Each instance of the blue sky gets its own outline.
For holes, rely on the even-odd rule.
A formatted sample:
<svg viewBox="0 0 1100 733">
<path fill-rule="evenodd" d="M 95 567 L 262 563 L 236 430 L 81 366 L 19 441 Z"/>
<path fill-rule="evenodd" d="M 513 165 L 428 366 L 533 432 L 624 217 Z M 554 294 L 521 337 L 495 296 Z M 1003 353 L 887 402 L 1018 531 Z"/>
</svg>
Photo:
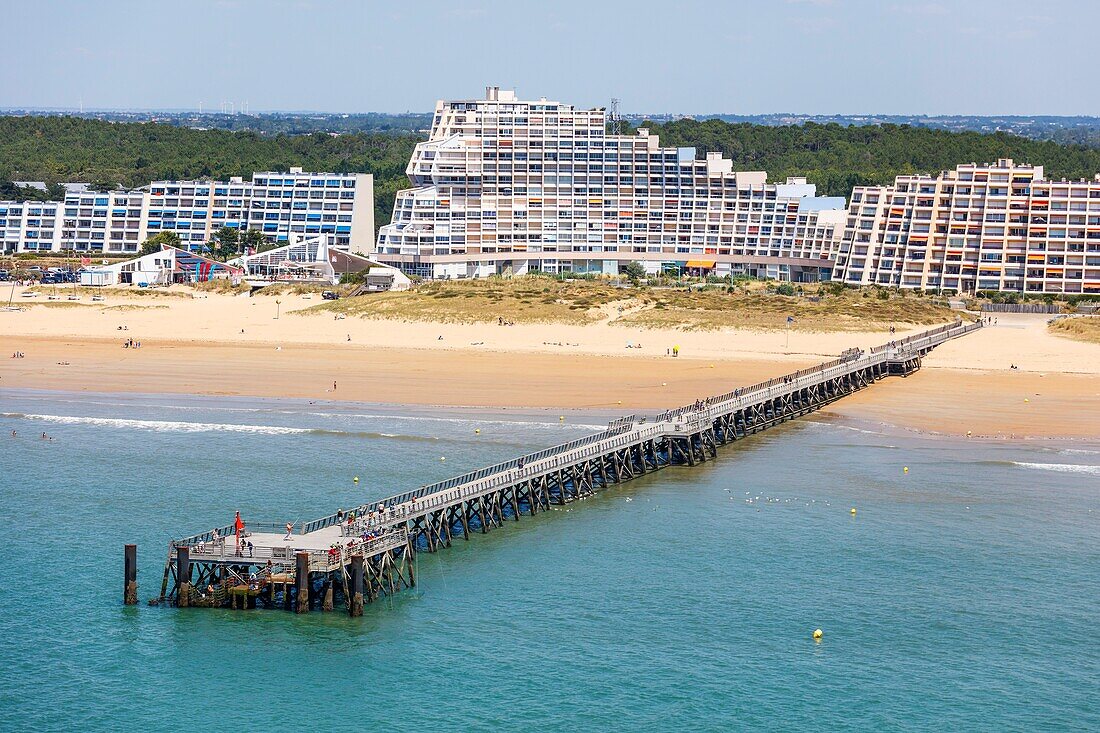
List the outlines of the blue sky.
<svg viewBox="0 0 1100 733">
<path fill-rule="evenodd" d="M 517 90 L 522 98 L 542 97 L 590 107 L 618 96 L 623 112 L 986 114 L 1100 114 L 1100 82 L 1096 78 L 1095 33 L 1100 24 L 1100 2 L 1093 0 L 760 0 L 509 1 L 481 0 L 190 0 L 175 2 L 115 0 L 9 0 L 4 13 L 4 63 L 0 65 L 0 106 L 122 108 L 220 108 L 222 101 L 247 102 L 249 110 L 428 111 L 436 99 L 478 97 L 487 83 Z"/>
</svg>

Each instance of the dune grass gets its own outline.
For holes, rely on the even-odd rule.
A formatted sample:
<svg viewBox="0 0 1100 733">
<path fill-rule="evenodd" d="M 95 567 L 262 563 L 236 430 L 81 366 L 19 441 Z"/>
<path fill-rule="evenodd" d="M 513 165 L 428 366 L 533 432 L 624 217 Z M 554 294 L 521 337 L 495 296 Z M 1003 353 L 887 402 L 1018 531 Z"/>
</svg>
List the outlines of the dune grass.
<svg viewBox="0 0 1100 733">
<path fill-rule="evenodd" d="M 582 325 L 605 321 L 634 327 L 704 331 L 731 328 L 782 330 L 789 315 L 795 318 L 792 328 L 807 331 L 886 331 L 891 326 L 919 326 L 946 322 L 957 317 L 941 299 L 873 290 L 845 290 L 833 295 L 809 285 L 815 295 L 793 296 L 775 294 L 765 283 L 751 282 L 732 289 L 720 285 L 693 291 L 683 290 L 617 287 L 606 281 L 560 281 L 544 277 L 532 276 L 507 279 L 496 278 L 425 283 L 407 292 L 382 293 L 322 303 L 296 312 L 301 314 L 336 313 L 365 318 L 451 323 L 495 322 L 498 318 L 517 323 L 554 323 Z"/>
<path fill-rule="evenodd" d="M 793 330 L 826 332 L 847 331 L 886 331 L 892 326 L 916 326 L 936 324 L 955 319 L 956 313 L 936 299 L 867 290 L 845 290 L 840 293 L 798 297 L 765 292 L 759 289 L 728 292 L 715 289 L 689 293 L 682 291 L 652 291 L 644 297 L 651 306 L 626 315 L 620 322 L 641 327 L 701 331 L 737 328 L 760 330 L 786 329 L 788 316 L 795 318 L 791 326 Z"/>
<path fill-rule="evenodd" d="M 598 307 L 629 296 L 633 291 L 616 288 L 608 284 L 594 281 L 563 282 L 543 277 L 519 277 L 510 279 L 493 278 L 473 280 L 427 282 L 409 291 L 380 293 L 328 302 L 297 312 L 301 313 L 332 312 L 367 318 L 453 323 L 495 322 L 499 318 L 518 323 L 559 323 L 584 325 L 604 318 Z"/>
<path fill-rule="evenodd" d="M 1048 325 L 1049 332 L 1057 336 L 1085 342 L 1100 344 L 1100 316 L 1082 316 L 1070 318 L 1059 318 Z"/>
</svg>

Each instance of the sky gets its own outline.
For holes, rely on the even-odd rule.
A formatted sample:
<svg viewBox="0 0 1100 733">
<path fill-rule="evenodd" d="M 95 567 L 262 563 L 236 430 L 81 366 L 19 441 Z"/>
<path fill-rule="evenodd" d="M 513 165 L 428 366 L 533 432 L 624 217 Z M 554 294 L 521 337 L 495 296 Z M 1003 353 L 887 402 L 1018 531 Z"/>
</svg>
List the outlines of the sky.
<svg viewBox="0 0 1100 733">
<path fill-rule="evenodd" d="M 1098 0 L 788 0 L 640 0 L 605 2 L 598 0 L 448 0 L 191 0 L 172 2 L 116 0 L 4 0 L 4 61 L 0 66 L 0 108 L 220 109 L 223 101 L 255 111 L 310 110 L 337 112 L 431 111 L 437 99 L 479 98 L 488 84 L 516 90 L 522 99 L 544 98 L 584 106 L 604 106 L 615 96 L 623 113 L 994 114 L 1100 115 L 1100 82 L 1096 75 L 1095 31 L 1100 24 Z"/>
</svg>

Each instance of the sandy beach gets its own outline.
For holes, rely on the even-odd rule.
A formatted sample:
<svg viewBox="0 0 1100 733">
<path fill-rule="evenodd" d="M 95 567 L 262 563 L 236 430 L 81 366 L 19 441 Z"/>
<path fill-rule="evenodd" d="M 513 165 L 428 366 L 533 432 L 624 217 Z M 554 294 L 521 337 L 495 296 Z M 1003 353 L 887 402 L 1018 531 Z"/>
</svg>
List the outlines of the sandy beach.
<svg viewBox="0 0 1100 733">
<path fill-rule="evenodd" d="M 15 297 L 24 310 L 0 312 L 0 387 L 76 391 L 271 396 L 409 404 L 557 409 L 662 409 L 817 363 L 853 346 L 867 347 L 890 339 L 889 333 L 839 333 L 643 330 L 605 322 L 584 326 L 408 323 L 296 313 L 320 301 L 296 296 L 111 297 L 94 304 L 85 290 L 79 303 Z M 904 379 L 891 379 L 831 406 L 828 413 L 936 433 L 998 437 L 1097 438 L 1096 414 L 1100 414 L 1100 346 L 1051 336 L 1043 316 L 999 316 L 994 326 L 939 347 L 926 358 L 921 372 Z M 128 338 L 142 343 L 140 350 L 121 347 Z M 675 345 L 681 350 L 678 359 L 666 354 Z M 26 358 L 8 358 L 19 350 Z"/>
</svg>

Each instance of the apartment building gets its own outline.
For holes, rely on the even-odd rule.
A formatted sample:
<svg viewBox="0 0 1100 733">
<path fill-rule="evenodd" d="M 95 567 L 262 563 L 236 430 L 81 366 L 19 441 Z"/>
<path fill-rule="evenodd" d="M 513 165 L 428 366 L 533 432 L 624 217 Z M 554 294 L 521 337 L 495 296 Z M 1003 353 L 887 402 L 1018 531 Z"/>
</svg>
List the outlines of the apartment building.
<svg viewBox="0 0 1100 733">
<path fill-rule="evenodd" d="M 379 230 L 376 259 L 415 275 L 437 278 L 459 278 L 535 271 L 617 273 L 627 262 L 638 261 L 650 272 L 671 271 L 701 275 L 750 274 L 804 282 L 827 278 L 833 268 L 828 256 L 839 241 L 846 209 L 844 198 L 816 197 L 816 188 L 801 177 L 770 185 L 765 172 L 733 172 L 731 161 L 714 152 L 699 160 L 694 148 L 662 148 L 657 137 L 644 130 L 630 136 L 607 134 L 604 108 L 585 110 L 549 100 L 519 101 L 512 91 L 489 87 L 484 99 L 437 102 L 429 141 L 417 145 L 407 169 L 413 187 L 397 194 L 391 222 Z"/>
<path fill-rule="evenodd" d="M 63 206 L 60 202 L 22 202 L 0 201 L 0 253 L 9 253 L 17 251 L 37 251 L 41 248 L 48 250 L 53 248 L 60 235 L 61 217 Z"/>
<path fill-rule="evenodd" d="M 69 190 L 63 203 L 0 202 L 0 251 L 7 253 L 73 250 L 90 253 L 127 254 L 136 252 L 148 237 L 167 230 L 179 236 L 183 247 L 196 251 L 202 248 L 218 228 L 259 229 L 271 243 L 284 243 L 321 234 L 332 234 L 338 246 L 350 248 L 354 252 L 370 252 L 374 239 L 373 175 L 364 174 L 309 173 L 293 167 L 287 172 L 256 172 L 250 181 L 232 177 L 229 181 L 155 181 L 140 190 L 104 192 Z"/>
<path fill-rule="evenodd" d="M 252 186 L 239 177 L 233 177 L 228 182 L 212 181 L 156 181 L 149 185 L 149 206 L 147 228 L 150 235 L 165 231 L 171 231 L 179 235 L 183 247 L 192 248 L 208 241 L 213 233 L 223 227 L 238 229 L 247 228 L 248 212 Z"/>
<path fill-rule="evenodd" d="M 915 175 L 899 176 L 891 186 L 858 187 L 853 190 L 842 241 L 835 255 L 834 279 L 849 283 L 970 293 L 980 290 L 1046 294 L 1100 294 L 1100 174 L 1092 180 L 1046 181 L 1042 166 L 1023 165 L 1006 158 L 992 164 L 962 164 L 935 177 Z"/>
<path fill-rule="evenodd" d="M 84 191 L 67 193 L 65 197 L 58 246 L 50 249 L 74 250 L 88 252 L 119 253 L 136 251 L 145 237 L 145 225 L 148 200 L 143 192 L 104 192 Z M 44 249 L 40 240 L 39 251 Z"/>
<path fill-rule="evenodd" d="M 307 173 L 300 168 L 293 168 L 288 172 L 254 173 L 249 200 L 248 227 L 263 231 L 270 241 L 285 243 L 289 241 L 324 234 L 335 235 L 337 246 L 352 246 L 352 251 L 363 253 L 370 251 L 374 235 L 373 174 L 359 174 Z"/>
</svg>

